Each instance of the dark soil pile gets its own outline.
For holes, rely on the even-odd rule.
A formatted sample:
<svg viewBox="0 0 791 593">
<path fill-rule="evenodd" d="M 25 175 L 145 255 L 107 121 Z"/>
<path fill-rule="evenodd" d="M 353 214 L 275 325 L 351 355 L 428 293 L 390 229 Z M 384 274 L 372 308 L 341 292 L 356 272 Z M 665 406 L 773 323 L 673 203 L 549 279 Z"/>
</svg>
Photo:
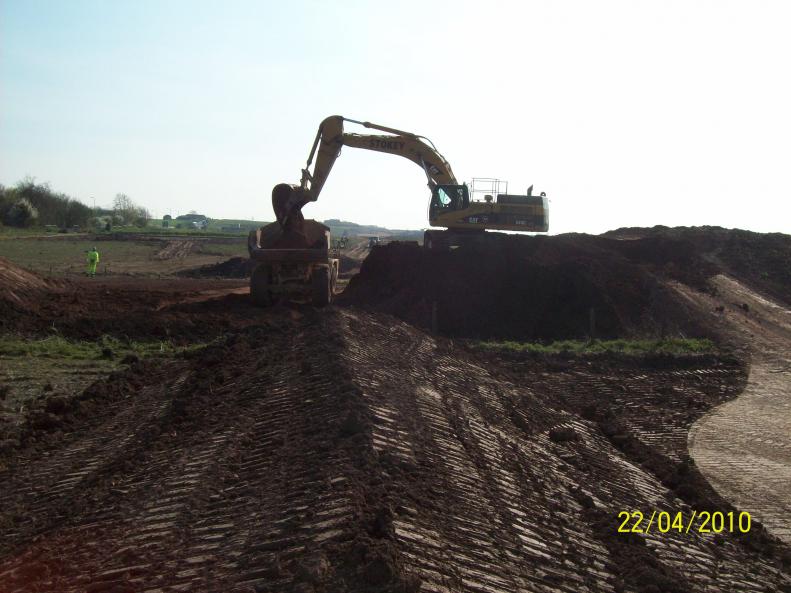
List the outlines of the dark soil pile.
<svg viewBox="0 0 791 593">
<path fill-rule="evenodd" d="M 672 242 L 686 247 L 688 251 L 722 272 L 735 276 L 755 289 L 791 305 L 791 235 L 778 233 L 758 233 L 736 229 L 726 229 L 719 227 L 674 227 L 657 226 L 652 228 L 622 228 L 605 234 L 609 237 L 640 239 L 637 241 L 622 241 L 623 244 L 637 243 L 652 244 Z"/>
<path fill-rule="evenodd" d="M 750 538 L 728 533 L 618 533 L 622 511 L 685 513 L 728 508 L 698 481 L 695 467 L 685 458 L 687 426 L 712 406 L 732 397 L 745 379 L 742 367 L 730 360 L 663 361 L 658 371 L 611 360 L 546 361 L 530 358 L 504 365 L 382 315 L 332 308 L 320 311 L 307 307 L 296 317 L 280 314 L 210 346 L 165 363 L 137 362 L 69 402 L 54 396 L 43 399 L 15 442 L 0 481 L 0 591 L 135 591 L 399 593 L 423 591 L 568 591 L 613 592 L 786 591 L 790 585 L 788 549 L 753 523 Z"/>
<path fill-rule="evenodd" d="M 22 307 L 28 306 L 32 299 L 51 287 L 52 283 L 35 273 L 18 266 L 4 258 L 0 257 L 0 299 Z"/>
<path fill-rule="evenodd" d="M 200 278 L 215 278 L 219 277 L 226 278 L 245 278 L 250 276 L 252 269 L 252 263 L 248 258 L 238 257 L 233 257 L 225 261 L 215 264 L 208 265 L 182 271 L 178 275 L 185 277 Z"/>
<path fill-rule="evenodd" d="M 414 244 L 396 242 L 373 249 L 356 277 L 352 279 L 341 301 L 393 314 L 425 328 L 431 328 L 434 316 L 437 330 L 451 336 L 478 338 L 522 339 L 526 340 L 579 338 L 589 334 L 591 309 L 595 319 L 594 333 L 600 338 L 621 336 L 670 334 L 707 335 L 706 331 L 664 283 L 664 278 L 673 278 L 704 289 L 706 277 L 714 269 L 682 243 L 667 239 L 624 241 L 585 235 L 570 234 L 553 237 L 493 235 L 487 248 L 460 248 L 447 252 L 429 252 Z"/>
<path fill-rule="evenodd" d="M 154 259 L 165 260 L 176 258 L 184 258 L 197 247 L 195 241 L 187 240 L 175 240 L 173 241 L 168 241 L 157 254 L 155 254 Z"/>
<path fill-rule="evenodd" d="M 46 279 L 35 273 L 18 266 L 4 258 L 0 257 L 0 330 L 7 328 L 13 319 L 21 315 L 32 314 L 40 309 L 41 302 L 49 292 L 65 287 L 65 282 Z"/>
<path fill-rule="evenodd" d="M 253 268 L 253 262 L 247 258 L 239 257 L 234 257 L 222 262 L 181 271 L 177 275 L 184 277 L 201 278 L 246 278 L 250 276 Z M 342 275 L 350 275 L 356 273 L 359 269 L 361 262 L 345 255 L 339 255 L 339 273 Z"/>
<path fill-rule="evenodd" d="M 230 280 L 192 279 L 165 280 L 141 279 L 104 281 L 76 280 L 67 283 L 45 280 L 28 273 L 37 283 L 14 285 L 14 295 L 25 295 L 19 302 L 6 297 L 7 291 L 0 291 L 0 331 L 34 337 L 56 333 L 71 339 L 97 339 L 109 334 L 118 338 L 147 341 L 166 340 L 179 345 L 205 341 L 257 322 L 262 315 L 261 309 L 254 308 L 245 294 L 226 294 L 241 284 Z"/>
</svg>

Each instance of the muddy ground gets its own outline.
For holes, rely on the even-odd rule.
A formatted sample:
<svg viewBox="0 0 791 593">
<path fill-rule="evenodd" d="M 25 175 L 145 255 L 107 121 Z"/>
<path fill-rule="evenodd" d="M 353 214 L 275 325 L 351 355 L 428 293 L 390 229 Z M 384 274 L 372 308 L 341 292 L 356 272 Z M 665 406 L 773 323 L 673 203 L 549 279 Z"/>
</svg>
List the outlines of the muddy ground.
<svg viewBox="0 0 791 593">
<path fill-rule="evenodd" d="M 650 244 L 565 236 L 555 243 L 535 243 L 531 262 L 507 251 L 459 261 L 457 252 L 428 259 L 403 245 L 374 248 L 340 305 L 321 310 L 295 303 L 261 311 L 248 304 L 243 280 L 198 279 L 73 281 L 50 282 L 5 264 L 6 274 L 18 279 L 0 289 L 4 333 L 44 336 L 53 322 L 63 335 L 87 339 L 105 333 L 211 342 L 206 348 L 167 360 L 134 361 L 71 398 L 45 398 L 14 427 L 4 427 L 0 497 L 0 591 L 322 591 L 569 591 L 791 591 L 791 550 L 754 520 L 750 533 L 618 533 L 620 511 L 685 513 L 735 509 L 700 472 L 686 445 L 689 428 L 723 402 L 731 401 L 747 386 L 752 362 L 743 342 L 730 354 L 659 358 L 573 357 L 482 353 L 456 338 L 477 337 L 485 326 L 522 339 L 584 335 L 590 302 L 595 304 L 600 333 L 698 332 L 727 338 L 727 332 L 705 318 L 718 294 L 699 253 L 657 256 Z M 425 331 L 425 295 L 442 298 L 440 336 Z M 555 325 L 516 306 L 520 298 L 532 298 L 558 320 Z M 447 331 L 453 297 L 467 304 L 460 331 Z M 436 277 L 464 268 L 481 273 L 448 283 L 431 281 L 431 264 Z M 487 309 L 504 298 L 498 313 Z"/>
</svg>

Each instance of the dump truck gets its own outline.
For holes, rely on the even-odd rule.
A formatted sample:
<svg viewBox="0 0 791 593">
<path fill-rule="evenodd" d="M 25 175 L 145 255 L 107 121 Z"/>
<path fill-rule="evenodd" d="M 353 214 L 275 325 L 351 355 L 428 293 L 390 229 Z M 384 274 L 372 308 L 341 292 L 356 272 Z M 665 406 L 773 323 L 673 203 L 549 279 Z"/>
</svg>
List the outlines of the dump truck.
<svg viewBox="0 0 791 593">
<path fill-rule="evenodd" d="M 338 275 L 338 259 L 331 257 L 331 240 L 329 227 L 315 220 L 305 220 L 300 211 L 287 211 L 285 202 L 293 189 L 285 184 L 280 184 L 273 189 L 272 200 L 277 221 L 250 232 L 248 238 L 248 251 L 253 266 L 250 283 L 250 294 L 254 303 L 261 306 L 268 306 L 280 300 L 306 300 L 317 306 L 325 306 L 332 302 Z"/>
</svg>

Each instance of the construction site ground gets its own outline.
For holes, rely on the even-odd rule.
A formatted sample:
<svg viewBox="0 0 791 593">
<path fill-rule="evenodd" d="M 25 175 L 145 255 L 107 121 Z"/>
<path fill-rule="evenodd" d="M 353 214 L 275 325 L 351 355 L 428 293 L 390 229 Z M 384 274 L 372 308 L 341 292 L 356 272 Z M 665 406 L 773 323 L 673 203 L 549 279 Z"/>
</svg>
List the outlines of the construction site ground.
<svg viewBox="0 0 791 593">
<path fill-rule="evenodd" d="M 768 251 L 753 254 L 767 276 L 740 273 L 741 252 L 712 230 L 660 236 L 631 229 L 629 236 L 507 239 L 490 253 L 428 254 L 407 243 L 373 248 L 334 306 L 322 309 L 291 302 L 260 310 L 249 303 L 244 277 L 218 278 L 201 263 L 199 277 L 145 277 L 109 274 L 98 279 L 41 276 L 0 258 L 0 315 L 3 337 L 36 342 L 54 334 L 68 342 L 167 343 L 169 355 L 120 357 L 114 353 L 73 382 L 58 374 L 20 394 L 4 368 L 0 370 L 0 591 L 115 592 L 223 591 L 564 592 L 791 591 L 789 393 L 791 332 L 783 279 Z M 702 355 L 546 355 L 477 349 L 478 339 L 548 340 L 585 336 L 592 307 L 600 336 L 676 335 L 712 337 L 720 348 Z M 690 517 L 703 511 L 752 515 L 751 528 L 707 532 Z M 661 512 L 683 515 L 685 528 L 662 530 L 648 519 Z M 624 513 L 643 512 L 642 531 L 619 532 Z"/>
</svg>

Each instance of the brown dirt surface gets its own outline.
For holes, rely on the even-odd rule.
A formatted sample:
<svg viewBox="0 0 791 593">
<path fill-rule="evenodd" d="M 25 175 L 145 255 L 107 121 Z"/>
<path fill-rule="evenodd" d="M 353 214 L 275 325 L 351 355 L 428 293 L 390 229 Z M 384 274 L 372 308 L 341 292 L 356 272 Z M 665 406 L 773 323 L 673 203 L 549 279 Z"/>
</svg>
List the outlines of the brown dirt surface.
<svg viewBox="0 0 791 593">
<path fill-rule="evenodd" d="M 0 297 L 0 306 L 5 314 L 0 319 L 0 328 L 5 332 L 31 336 L 50 335 L 54 332 L 69 338 L 84 339 L 96 339 L 106 335 L 135 340 L 165 339 L 181 344 L 209 339 L 255 322 L 262 313 L 248 302 L 245 282 L 230 280 L 151 279 L 128 277 L 91 278 L 57 282 L 52 289 L 45 292 L 29 292 L 23 306 L 18 306 Z"/>
<path fill-rule="evenodd" d="M 179 276 L 197 278 L 249 278 L 252 270 L 252 263 L 248 258 L 238 257 L 232 257 L 225 261 L 215 264 L 203 266 L 182 271 L 176 274 Z M 342 277 L 350 277 L 358 272 L 361 264 L 361 262 L 342 254 L 338 257 L 339 261 L 339 272 Z"/>
<path fill-rule="evenodd" d="M 719 227 L 679 227 L 671 228 L 659 226 L 648 229 L 619 229 L 604 236 L 635 238 L 668 241 L 673 241 L 686 246 L 687 251 L 695 253 L 718 272 L 737 277 L 754 289 L 790 306 L 791 303 L 791 235 L 778 233 L 758 233 L 736 229 L 726 229 Z"/>
<path fill-rule="evenodd" d="M 373 248 L 357 276 L 351 279 L 342 302 L 390 313 L 424 328 L 432 328 L 432 310 L 435 306 L 437 327 L 442 334 L 463 337 L 531 340 L 577 338 L 589 334 L 590 309 L 594 310 L 597 337 L 609 337 L 682 332 L 686 335 L 707 335 L 707 331 L 666 285 L 665 278 L 677 278 L 705 290 L 707 266 L 685 247 L 672 241 L 652 240 L 624 241 L 584 235 L 564 235 L 553 237 L 536 237 L 490 234 L 488 248 L 460 248 L 445 252 L 426 251 L 414 243 L 393 243 Z"/>
<path fill-rule="evenodd" d="M 67 284 L 63 281 L 50 280 L 14 264 L 5 258 L 0 257 L 0 331 L 8 326 L 11 319 L 20 315 L 33 314 L 40 309 L 41 302 L 47 299 L 49 294 L 62 290 Z"/>
<path fill-rule="evenodd" d="M 72 408 L 55 402 L 31 426 L 24 447 L 0 476 L 0 590 L 11 593 L 37 591 L 388 592 L 645 591 L 752 591 L 780 591 L 791 586 L 788 549 L 756 527 L 755 538 L 694 533 L 618 534 L 619 511 L 715 509 L 722 504 L 713 491 L 697 484 L 697 472 L 684 454 L 684 429 L 711 406 L 733 396 L 744 379 L 744 367 L 728 359 L 666 360 L 653 369 L 616 360 L 581 361 L 521 360 L 515 365 L 470 352 L 383 315 L 349 310 L 305 308 L 290 317 L 283 311 L 208 348 L 172 362 L 139 364 L 88 389 Z"/>
<path fill-rule="evenodd" d="M 362 261 L 351 257 L 342 253 L 339 257 L 339 272 L 343 274 L 345 273 L 354 272 L 358 271 L 361 265 Z"/>
<path fill-rule="evenodd" d="M 14 264 L 5 258 L 0 257 L 0 298 L 16 305 L 24 307 L 34 297 L 39 297 L 46 291 L 58 285 L 38 275 Z"/>
<path fill-rule="evenodd" d="M 198 278 L 213 278 L 217 277 L 226 278 L 248 278 L 252 270 L 252 263 L 248 258 L 238 257 L 232 257 L 225 261 L 218 263 L 185 270 L 176 274 L 180 276 Z"/>
<path fill-rule="evenodd" d="M 716 289 L 715 294 L 702 295 L 680 284 L 675 287 L 682 296 L 699 307 L 700 315 L 732 342 L 738 344 L 750 361 L 749 376 L 744 392 L 735 400 L 713 410 L 695 424 L 690 433 L 690 451 L 705 476 L 723 496 L 761 521 L 774 534 L 791 544 L 791 488 L 791 344 L 791 310 L 754 291 L 745 284 L 722 274 L 711 280 Z"/>
<path fill-rule="evenodd" d="M 196 247 L 195 241 L 189 240 L 170 240 L 154 255 L 154 259 L 165 260 L 176 258 L 184 258 L 192 252 Z"/>
<path fill-rule="evenodd" d="M 766 505 L 750 508 L 755 498 L 733 496 L 718 469 L 733 451 L 710 447 L 711 457 L 689 454 L 688 431 L 741 401 L 749 406 L 737 414 L 765 419 L 782 414 L 789 335 L 785 310 L 732 278 L 714 275 L 726 265 L 675 236 L 615 238 L 568 235 L 544 238 L 500 236 L 488 250 L 429 253 L 410 243 L 374 247 L 343 298 L 352 307 L 251 306 L 242 279 L 119 277 L 54 283 L 6 263 L 8 285 L 21 300 L 0 295 L 2 332 L 94 339 L 104 335 L 208 346 L 173 359 L 135 361 L 68 398 L 56 389 L 42 394 L 13 431 L 0 430 L 0 589 L 3 593 L 111 591 L 280 592 L 506 593 L 791 591 L 791 548 L 773 534 L 788 521 Z M 454 341 L 453 336 L 536 338 L 575 337 L 586 333 L 590 306 L 595 307 L 599 336 L 676 332 L 716 336 L 741 346 L 738 356 L 628 358 L 605 355 L 577 358 L 479 352 Z M 618 533 L 621 512 L 738 512 L 746 508 L 756 513 L 750 533 Z M 784 452 L 786 445 L 758 423 L 734 441 L 752 455 Z M 767 464 L 748 475 L 752 495 L 775 491 Z M 441 336 L 426 334 L 435 301 Z M 781 407 L 766 416 L 768 392 Z M 759 405 L 749 404 L 751 386 L 758 386 Z M 789 460 L 772 470 L 782 477 Z"/>
</svg>

